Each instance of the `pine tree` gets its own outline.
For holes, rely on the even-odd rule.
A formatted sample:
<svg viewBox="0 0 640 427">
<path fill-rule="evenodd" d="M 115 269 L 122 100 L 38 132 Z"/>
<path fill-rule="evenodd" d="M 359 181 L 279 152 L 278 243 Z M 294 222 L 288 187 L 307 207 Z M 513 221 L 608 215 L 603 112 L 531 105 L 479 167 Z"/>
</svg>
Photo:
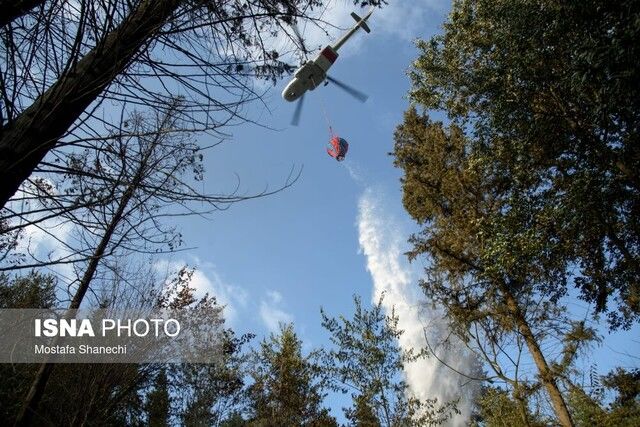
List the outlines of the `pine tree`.
<svg viewBox="0 0 640 427">
<path fill-rule="evenodd" d="M 602 2 L 598 0 L 556 2 L 543 0 L 462 0 L 455 3 L 443 34 L 418 43 L 420 54 L 410 74 L 413 82 L 410 98 L 423 108 L 444 111 L 465 135 L 476 138 L 475 146 L 465 148 L 475 163 L 491 180 L 485 184 L 507 197 L 519 197 L 523 194 L 535 195 L 532 208 L 545 208 L 544 215 L 531 215 L 530 222 L 517 224 L 523 230 L 534 229 L 540 239 L 557 243 L 553 257 L 559 257 L 576 272 L 571 283 L 576 285 L 584 300 L 594 304 L 596 314 L 606 312 L 611 328 L 629 327 L 640 315 L 640 187 L 640 89 L 636 82 L 640 79 L 640 70 L 636 59 L 640 53 L 640 2 L 633 0 Z M 566 290 L 567 284 L 557 280 L 554 289 Z"/>
<path fill-rule="evenodd" d="M 251 414 L 249 425 L 254 426 L 337 426 L 335 419 L 329 415 L 328 410 L 321 405 L 325 394 L 320 368 L 316 362 L 317 353 L 313 352 L 305 357 L 302 353 L 302 341 L 297 337 L 292 324 L 282 325 L 279 334 L 273 334 L 262 342 L 260 348 L 254 354 L 254 359 L 250 372 L 253 382 L 248 389 L 249 410 Z"/>
<path fill-rule="evenodd" d="M 166 373 L 164 369 L 161 369 L 154 380 L 153 389 L 148 395 L 146 405 L 146 409 L 148 416 L 148 425 L 151 427 L 165 427 L 170 425 L 170 421 L 171 399 L 170 399 Z"/>
<path fill-rule="evenodd" d="M 355 312 L 351 320 L 344 317 L 330 318 L 322 311 L 322 326 L 331 333 L 331 342 L 335 345 L 325 354 L 325 371 L 331 376 L 335 389 L 344 393 L 351 391 L 352 406 L 345 409 L 345 415 L 353 426 L 437 425 L 446 421 L 455 409 L 449 401 L 439 405 L 436 398 L 423 401 L 416 398 L 403 378 L 405 364 L 416 359 L 411 351 L 404 351 L 399 348 L 398 340 L 403 333 L 398 328 L 398 318 L 395 313 L 385 314 L 382 303 L 383 297 L 369 309 L 363 307 L 360 297 L 354 296 Z"/>
</svg>

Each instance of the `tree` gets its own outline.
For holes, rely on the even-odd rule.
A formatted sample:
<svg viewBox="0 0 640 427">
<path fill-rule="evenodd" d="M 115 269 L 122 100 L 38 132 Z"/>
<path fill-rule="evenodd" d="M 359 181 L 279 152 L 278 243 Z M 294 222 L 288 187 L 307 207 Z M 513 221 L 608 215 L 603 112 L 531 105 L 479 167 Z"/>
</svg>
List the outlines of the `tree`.
<svg viewBox="0 0 640 427">
<path fill-rule="evenodd" d="M 496 427 L 500 426 L 505 427 L 520 425 L 534 427 L 540 427 L 549 425 L 549 420 L 546 420 L 538 414 L 531 413 L 529 407 L 514 399 L 510 398 L 508 391 L 494 387 L 484 387 L 481 393 L 479 393 L 476 404 L 478 408 L 478 414 L 472 425 L 477 426 Z"/>
<path fill-rule="evenodd" d="M 89 194 L 103 202 L 60 214 L 75 227 L 81 247 L 72 248 L 71 244 L 60 239 L 61 244 L 70 249 L 62 261 L 82 266 L 76 282 L 67 284 L 67 289 L 73 289 L 68 308 L 68 316 L 81 305 L 96 275 L 109 257 L 125 256 L 133 252 L 153 252 L 156 247 L 165 245 L 171 251 L 180 245 L 180 234 L 173 228 L 162 224 L 161 218 L 180 214 L 179 206 L 188 216 L 198 212 L 187 205 L 196 200 L 208 204 L 210 209 L 218 209 L 217 203 L 226 203 L 240 198 L 203 195 L 194 190 L 185 175 L 192 173 L 196 181 L 202 177 L 201 157 L 198 147 L 189 140 L 187 135 L 173 129 L 181 129 L 172 111 L 180 109 L 180 101 L 176 100 L 167 115 L 147 118 L 139 114 L 132 116 L 129 121 L 130 132 L 119 132 L 108 138 L 99 140 L 102 144 L 101 149 L 70 157 L 70 162 L 74 168 L 84 172 L 74 176 L 74 184 L 67 194 L 71 199 Z M 18 418 L 19 422 L 29 423 L 29 417 L 36 409 L 54 365 L 43 363 L 26 398 L 22 414 Z M 51 260 L 33 265 L 49 265 L 55 262 Z"/>
<path fill-rule="evenodd" d="M 44 0 L 4 0 L 0 2 L 0 7 L 5 11 L 0 22 L 0 27 L 2 27 L 25 14 L 31 9 L 35 7 L 40 4 L 44 3 Z"/>
<path fill-rule="evenodd" d="M 572 281 L 580 291 L 584 300 L 594 305 L 596 314 L 606 312 L 611 328 L 629 327 L 640 313 L 640 229 L 637 219 L 640 211 L 639 148 L 640 99 L 636 82 L 640 76 L 640 70 L 635 59 L 638 55 L 640 3 L 634 0 L 603 3 L 597 0 L 561 2 L 538 0 L 498 1 L 463 1 L 455 2 L 443 35 L 418 43 L 420 54 L 410 74 L 413 82 L 411 98 L 425 108 L 445 111 L 456 124 L 475 136 L 486 152 L 484 169 L 493 173 L 494 188 L 507 192 L 539 192 L 538 203 L 548 206 L 545 221 L 536 225 L 541 239 L 558 242 L 556 254 L 577 270 Z M 564 290 L 567 283 L 557 282 Z"/>
<path fill-rule="evenodd" d="M 17 308 L 17 309 L 38 308 L 47 309 L 55 306 L 55 277 L 32 272 L 28 275 L 11 279 L 5 274 L 0 274 L 0 309 Z M 0 364 L 0 417 L 4 420 L 12 420 L 19 407 L 19 402 L 16 396 L 26 389 L 34 372 L 34 366 L 22 364 L 18 365 Z"/>
<path fill-rule="evenodd" d="M 170 425 L 170 419 L 171 399 L 167 382 L 167 376 L 164 369 L 160 369 L 154 380 L 153 389 L 147 396 L 146 409 L 148 416 L 148 425 L 151 427 L 165 427 Z"/>
<path fill-rule="evenodd" d="M 98 424 L 133 424 L 127 415 L 135 412 L 135 407 L 141 404 L 136 398 L 137 391 L 144 387 L 148 370 L 148 366 L 127 365 L 123 364 L 115 365 L 101 364 L 103 365 L 62 365 L 55 371 L 38 413 L 33 414 L 34 424 L 46 423 L 60 425 L 80 425 L 89 419 Z M 59 303 L 55 294 L 55 277 L 34 273 L 9 280 L 5 275 L 0 280 L 0 308 L 37 308 L 56 309 Z M 34 364 L 22 364 L 14 365 L 4 364 L 0 373 L 0 413 L 5 423 L 12 424 L 20 410 L 25 395 L 38 371 L 39 366 Z"/>
<path fill-rule="evenodd" d="M 146 381 L 154 371 L 149 365 L 136 365 L 120 364 L 76 365 L 64 364 L 49 372 L 50 380 L 37 411 L 33 410 L 25 421 L 35 424 L 48 423 L 60 425 L 82 425 L 89 419 L 98 424 L 122 424 L 135 425 L 140 416 L 138 409 L 143 405 L 137 398 L 137 393 L 147 386 Z M 51 276 L 33 273 L 28 276 L 19 276 L 6 287 L 0 286 L 4 307 L 19 308 L 43 308 L 59 310 L 62 303 L 56 296 L 56 280 Z M 24 399 L 43 366 L 34 364 L 16 366 L 6 365 L 7 369 L 2 375 L 4 380 L 0 386 L 3 404 L 3 419 L 8 423 L 18 422 Z M 146 274 L 147 280 L 139 280 L 136 291 L 117 282 L 124 278 L 115 274 L 111 281 L 114 289 L 108 293 L 110 297 L 117 301 L 122 309 L 139 309 L 150 304 L 159 284 L 153 274 Z"/>
<path fill-rule="evenodd" d="M 250 415 L 248 425 L 253 426 L 287 425 L 306 426 L 337 426 L 336 421 L 322 405 L 325 387 L 321 373 L 321 367 L 316 363 L 317 351 L 306 356 L 302 355 L 302 343 L 295 333 L 292 324 L 282 325 L 278 335 L 273 334 L 262 342 L 259 349 L 254 352 L 249 374 L 253 382 L 249 387 L 247 393 L 249 404 L 248 410 Z"/>
<path fill-rule="evenodd" d="M 454 408 L 451 401 L 439 406 L 436 399 L 421 401 L 414 396 L 407 383 L 402 380 L 405 363 L 417 359 L 411 352 L 403 351 L 398 347 L 398 340 L 403 333 L 397 328 L 398 318 L 393 312 L 386 316 L 382 305 L 383 297 L 369 310 L 362 307 L 361 298 L 354 296 L 355 312 L 352 320 L 343 317 L 331 318 L 322 312 L 322 326 L 330 332 L 333 347 L 326 354 L 325 369 L 332 379 L 336 389 L 344 393 L 350 392 L 353 403 L 350 408 L 345 408 L 346 418 L 355 426 L 371 426 L 436 425 L 444 423 L 450 416 Z"/>
<path fill-rule="evenodd" d="M 6 309 L 51 308 L 56 305 L 56 298 L 55 294 L 56 284 L 56 280 L 54 276 L 33 271 L 28 274 L 23 276 L 19 276 L 12 279 L 6 274 L 0 274 L 0 309 Z"/>
<path fill-rule="evenodd" d="M 637 47 L 624 47 L 638 36 L 638 2 L 630 1 L 603 6 L 600 2 L 498 1 L 461 1 L 455 3 L 443 35 L 417 43 L 421 52 L 410 73 L 413 83 L 410 98 L 425 109 L 443 110 L 451 120 L 449 128 L 410 108 L 396 134 L 396 165 L 404 170 L 402 202 L 423 229 L 412 237 L 412 258 L 426 254 L 430 261 L 422 285 L 428 295 L 445 310 L 457 334 L 481 352 L 493 370 L 516 391 L 521 382 L 504 374 L 494 356 L 521 340 L 529 351 L 561 425 L 572 425 L 571 416 L 558 382 L 570 383 L 566 377 L 580 347 L 594 338 L 594 332 L 582 322 L 573 320 L 562 301 L 573 283 L 581 292 L 581 298 L 594 305 L 594 314 L 607 313 L 611 328 L 628 327 L 638 316 L 639 251 L 637 163 L 638 114 L 637 79 L 638 69 L 633 60 Z M 562 356 L 552 362 L 544 341 L 556 341 Z"/>
<path fill-rule="evenodd" d="M 215 363 L 207 364 L 187 364 L 175 365 L 170 368 L 171 389 L 176 398 L 180 422 L 184 426 L 204 426 L 232 424 L 236 420 L 241 419 L 241 411 L 244 403 L 246 390 L 245 383 L 245 377 L 247 373 L 247 357 L 242 348 L 253 338 L 253 334 L 245 334 L 237 338 L 231 329 L 225 329 L 220 337 L 216 334 L 215 340 L 222 340 L 221 351 Z M 205 344 L 200 351 L 207 351 Z M 221 321 L 225 320 L 220 316 Z"/>
<path fill-rule="evenodd" d="M 347 418 L 351 421 L 352 425 L 359 427 L 379 427 L 382 425 L 379 421 L 373 408 L 369 396 L 363 395 L 358 395 L 353 397 L 354 402 L 353 407 L 347 410 Z"/>
<path fill-rule="evenodd" d="M 14 264 L 20 261 L 20 256 L 15 254 L 15 249 L 17 248 L 21 235 L 21 230 L 16 230 L 10 231 L 9 228 L 8 221 L 4 218 L 0 218 L 0 263 Z"/>
<path fill-rule="evenodd" d="M 598 380 L 591 380 L 594 386 L 590 393 L 586 393 L 582 388 L 576 387 L 571 390 L 569 401 L 577 424 L 581 426 L 597 425 L 602 426 L 634 426 L 640 422 L 640 369 L 627 370 L 618 368 Z"/>
<path fill-rule="evenodd" d="M 113 291 L 105 292 L 107 304 L 117 304 L 117 309 L 145 312 L 152 308 L 179 310 L 184 314 L 180 323 L 187 326 L 187 321 L 206 313 L 206 321 L 200 318 L 194 320 L 203 326 L 205 336 L 198 336 L 192 351 L 204 352 L 213 348 L 207 340 L 216 340 L 222 351 L 213 364 L 84 364 L 80 365 L 62 364 L 52 370 L 40 403 L 31 417 L 33 425 L 46 424 L 75 426 L 89 423 L 97 425 L 149 425 L 152 419 L 157 426 L 163 419 L 169 426 L 178 423 L 189 425 L 220 425 L 221 421 L 232 416 L 234 412 L 242 409 L 244 369 L 241 346 L 248 341 L 249 336 L 235 337 L 232 330 L 226 328 L 222 334 L 205 333 L 211 330 L 218 330 L 224 325 L 223 310 L 212 297 L 195 298 L 190 284 L 192 270 L 182 269 L 169 278 L 160 277 L 151 270 L 144 272 L 145 279 L 138 280 L 136 289 L 119 282 L 125 275 L 113 275 Z M 57 308 L 50 300 L 54 297 L 53 278 L 34 274 L 32 278 L 23 277 L 5 282 L 0 281 L 0 307 L 6 307 L 6 302 L 17 307 L 36 307 Z M 8 424 L 14 423 L 39 365 L 2 365 L 0 385 L 0 412 Z M 189 403 L 197 400 L 203 404 L 196 411 L 191 411 Z"/>
<path fill-rule="evenodd" d="M 296 178 L 290 176 L 281 188 L 252 195 L 224 194 L 209 194 L 197 189 L 204 178 L 203 162 L 205 151 L 199 147 L 187 125 L 178 119 L 178 111 L 184 108 L 184 99 L 173 100 L 165 115 L 135 111 L 127 116 L 123 108 L 118 122 L 107 126 L 106 133 L 86 138 L 84 150 L 60 154 L 57 161 L 39 170 L 43 174 L 28 181 L 3 217 L 0 213 L 0 220 L 5 222 L 5 233 L 18 233 L 27 229 L 35 229 L 57 243 L 59 251 L 43 254 L 32 251 L 28 241 L 22 245 L 26 250 L 17 260 L 0 265 L 0 271 L 5 271 L 66 264 L 80 269 L 85 265 L 99 262 L 106 255 L 116 256 L 127 252 L 148 253 L 165 253 L 177 250 L 183 244 L 179 230 L 159 220 L 176 216 L 203 215 L 223 209 L 228 205 L 255 197 L 267 196 L 290 186 Z M 50 229 L 62 230 L 58 234 Z"/>
<path fill-rule="evenodd" d="M 98 113 L 106 100 L 150 107 L 161 114 L 168 100 L 187 92 L 189 101 L 181 111 L 182 119 L 196 128 L 213 132 L 238 116 L 240 106 L 247 100 L 260 98 L 245 79 L 249 75 L 258 75 L 272 79 L 293 68 L 280 60 L 280 54 L 267 45 L 266 36 L 276 37 L 278 31 L 295 39 L 290 24 L 306 16 L 308 10 L 323 3 L 317 0 L 240 1 L 140 0 L 125 2 L 110 0 L 98 4 L 86 1 L 73 4 L 53 0 L 27 2 L 26 6 L 16 8 L 6 16 L 0 66 L 2 105 L 0 109 L 3 129 L 0 135 L 0 206 L 4 206 L 38 165 L 53 148 L 62 145 L 67 134 L 91 135 L 92 127 L 102 119 Z M 40 5 L 30 14 L 24 14 L 34 4 Z M 35 68 L 29 72 L 22 72 L 32 64 Z M 355 4 L 372 2 L 355 0 Z"/>
<path fill-rule="evenodd" d="M 536 192 L 505 191 L 493 169 L 487 167 L 485 158 L 492 153 L 478 141 L 465 136 L 462 129 L 454 125 L 447 131 L 441 123 L 434 123 L 411 108 L 396 133 L 395 163 L 404 170 L 403 185 L 403 201 L 406 209 L 422 226 L 420 233 L 410 237 L 414 247 L 410 254 L 411 259 L 427 253 L 430 261 L 421 284 L 428 298 L 443 309 L 452 329 L 464 343 L 478 344 L 474 350 L 495 368 L 499 354 L 521 337 L 537 368 L 539 376 L 563 425 L 571 425 L 571 418 L 557 381 L 562 372 L 556 371 L 543 352 L 541 344 L 547 339 L 559 343 L 581 324 L 566 317 L 566 311 L 559 302 L 565 291 L 562 285 L 567 279 L 565 258 L 557 256 L 557 241 L 543 239 L 543 234 L 533 225 L 546 222 L 549 206 L 541 205 Z M 518 378 L 509 378 L 502 369 L 494 369 L 497 376 L 515 387 L 521 383 Z M 576 352 L 569 352 L 569 361 L 573 360 Z"/>
</svg>

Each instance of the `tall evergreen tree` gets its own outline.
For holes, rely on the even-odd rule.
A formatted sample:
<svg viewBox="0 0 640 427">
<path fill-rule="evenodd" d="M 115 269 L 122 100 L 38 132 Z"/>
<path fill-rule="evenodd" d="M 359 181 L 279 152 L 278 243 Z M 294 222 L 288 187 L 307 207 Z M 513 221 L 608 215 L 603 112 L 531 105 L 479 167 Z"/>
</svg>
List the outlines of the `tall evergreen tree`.
<svg viewBox="0 0 640 427">
<path fill-rule="evenodd" d="M 147 395 L 146 410 L 148 417 L 148 425 L 151 427 L 165 427 L 170 425 L 171 405 L 171 401 L 166 373 L 164 369 L 160 369 L 155 378 L 153 384 L 153 390 Z"/>
<path fill-rule="evenodd" d="M 477 140 L 476 147 L 467 150 L 484 150 L 483 169 L 492 180 L 491 188 L 505 194 L 537 193 L 536 203 L 547 207 L 544 218 L 537 218 L 532 224 L 519 224 L 522 228 L 535 226 L 539 238 L 557 243 L 553 256 L 565 259 L 568 267 L 576 271 L 571 282 L 579 288 L 584 300 L 593 304 L 596 313 L 607 313 L 611 328 L 628 327 L 640 316 L 640 140 L 640 70 L 636 59 L 640 54 L 640 0 L 605 2 L 597 0 L 559 2 L 548 0 L 461 0 L 455 2 L 443 35 L 418 43 L 420 54 L 410 74 L 414 84 L 410 98 L 427 109 L 442 110 L 469 135 L 473 134 Z M 566 283 L 559 281 L 553 287 L 566 289 Z"/>
<path fill-rule="evenodd" d="M 565 294 L 562 285 L 566 280 L 564 258 L 550 256 L 558 242 L 543 239 L 540 231 L 531 225 L 545 221 L 546 209 L 538 202 L 536 193 L 522 192 L 504 192 L 495 184 L 493 170 L 487 169 L 486 156 L 492 154 L 477 148 L 478 144 L 465 136 L 462 129 L 454 125 L 448 130 L 412 109 L 405 114 L 405 120 L 396 133 L 396 164 L 404 170 L 403 187 L 405 208 L 422 226 L 422 231 L 411 238 L 414 247 L 410 254 L 412 258 L 428 254 L 429 260 L 422 286 L 428 298 L 444 309 L 451 327 L 465 343 L 475 343 L 477 353 L 486 360 L 500 378 L 516 387 L 520 384 L 518 378 L 509 378 L 498 365 L 499 354 L 507 343 L 521 337 L 534 361 L 539 376 L 563 425 L 572 424 L 565 400 L 557 382 L 560 372 L 555 372 L 551 362 L 541 349 L 544 339 L 562 340 L 558 333 L 568 334 L 581 325 L 568 320 L 557 300 Z"/>
<path fill-rule="evenodd" d="M 336 388 L 344 393 L 351 392 L 353 405 L 344 411 L 352 426 L 372 426 L 437 425 L 446 421 L 454 410 L 450 402 L 438 406 L 437 399 L 422 401 L 414 396 L 407 383 L 403 380 L 405 364 L 417 359 L 411 351 L 404 351 L 399 348 L 398 340 L 403 333 L 398 328 L 398 318 L 395 313 L 385 314 L 381 299 L 369 309 L 362 306 L 361 298 L 354 296 L 355 312 L 351 320 L 344 317 L 330 318 L 322 311 L 322 326 L 331 333 L 331 340 L 334 345 L 326 354 L 325 370 L 331 377 Z"/>
<path fill-rule="evenodd" d="M 336 421 L 321 404 L 326 393 L 320 367 L 317 363 L 317 351 L 305 356 L 302 352 L 302 341 L 297 337 L 292 324 L 282 325 L 278 335 L 273 334 L 262 342 L 260 348 L 255 351 L 253 365 L 249 371 L 253 382 L 248 389 L 250 426 L 337 426 Z"/>
</svg>

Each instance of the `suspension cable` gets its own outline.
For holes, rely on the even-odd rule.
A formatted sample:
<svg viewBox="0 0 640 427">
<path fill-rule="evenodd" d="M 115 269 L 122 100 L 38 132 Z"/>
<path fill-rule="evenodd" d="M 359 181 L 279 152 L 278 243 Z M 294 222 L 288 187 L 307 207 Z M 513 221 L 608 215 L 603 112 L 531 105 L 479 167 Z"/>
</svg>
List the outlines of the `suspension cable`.
<svg viewBox="0 0 640 427">
<path fill-rule="evenodd" d="M 326 107 L 325 100 L 323 95 L 320 90 L 320 92 L 319 96 L 320 100 L 321 108 L 326 122 L 329 129 L 330 137 L 332 138 L 335 136 L 332 128 L 331 123 Z M 313 79 L 312 75 L 311 78 L 315 86 L 318 87 Z"/>
</svg>

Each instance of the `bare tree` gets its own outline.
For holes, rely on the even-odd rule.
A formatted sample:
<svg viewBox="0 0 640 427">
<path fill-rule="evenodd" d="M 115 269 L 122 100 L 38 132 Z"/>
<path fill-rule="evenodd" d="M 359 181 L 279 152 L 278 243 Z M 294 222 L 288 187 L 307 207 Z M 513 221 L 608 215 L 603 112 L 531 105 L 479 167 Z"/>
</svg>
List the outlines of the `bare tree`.
<svg viewBox="0 0 640 427">
<path fill-rule="evenodd" d="M 0 3 L 0 10 L 3 10 L 3 14 L 0 20 L 0 27 L 2 27 L 27 13 L 31 9 L 45 2 L 42 0 L 2 0 Z"/>
<path fill-rule="evenodd" d="M 195 129 L 214 130 L 238 116 L 240 106 L 248 100 L 260 98 L 244 77 L 252 74 L 272 79 L 293 68 L 280 60 L 281 54 L 274 50 L 271 42 L 279 33 L 291 34 L 289 24 L 306 17 L 309 10 L 323 4 L 322 0 L 264 0 L 248 1 L 165 0 L 103 1 L 81 0 L 77 3 L 53 0 L 42 4 L 36 13 L 15 19 L 1 29 L 3 40 L 0 65 L 0 91 L 3 129 L 0 138 L 0 206 L 4 206 L 50 151 L 61 144 L 67 135 L 89 134 L 94 120 L 102 120 L 97 112 L 105 101 L 126 102 L 143 105 L 159 110 L 165 108 L 167 101 L 184 94 L 186 103 L 180 113 Z M 354 0 L 354 3 L 371 4 L 371 1 Z"/>
<path fill-rule="evenodd" d="M 70 252 L 61 259 L 19 266 L 31 268 L 62 261 L 74 264 L 78 273 L 77 279 L 67 283 L 70 300 L 68 310 L 79 309 L 94 278 L 107 257 L 125 256 L 131 253 L 155 253 L 166 250 L 173 251 L 180 245 L 181 236 L 175 228 L 165 224 L 163 219 L 181 215 L 202 214 L 251 197 L 239 195 L 221 196 L 200 194 L 191 183 L 202 179 L 201 150 L 180 127 L 180 122 L 172 112 L 180 110 L 182 101 L 176 99 L 166 114 L 147 117 L 138 113 L 125 120 L 115 135 L 95 142 L 100 145 L 81 154 L 70 154 L 68 168 L 83 172 L 74 174 L 68 194 L 83 197 L 94 197 L 103 203 L 89 203 L 88 207 L 60 212 L 59 216 L 66 218 L 73 228 L 76 236 L 59 240 Z M 16 423 L 20 425 L 28 425 L 37 408 L 54 365 L 45 363 L 40 366 Z M 293 180 L 287 180 L 284 187 L 290 186 Z M 193 207 L 193 202 L 199 202 L 199 209 Z M 131 129 L 125 132 L 124 125 Z M 73 316 L 69 310 L 67 316 Z M 271 193 L 263 192 L 260 196 Z"/>
<path fill-rule="evenodd" d="M 201 147 L 176 115 L 182 107 L 182 100 L 173 100 L 173 108 L 166 113 L 154 112 L 148 115 L 137 112 L 121 117 L 119 126 L 111 126 L 108 135 L 76 141 L 76 150 L 68 153 L 56 149 L 56 161 L 43 163 L 38 169 L 38 175 L 31 178 L 0 217 L 6 234 L 16 233 L 28 227 L 37 230 L 59 246 L 56 252 L 40 253 L 26 241 L 23 245 L 26 252 L 17 262 L 0 264 L 0 271 L 19 270 L 65 264 L 84 270 L 87 263 L 94 263 L 106 256 L 132 252 L 160 254 L 180 250 L 183 243 L 179 231 L 163 219 L 193 215 L 204 216 L 215 211 L 222 210 L 237 202 L 273 194 L 293 184 L 300 172 L 292 170 L 282 186 L 272 190 L 267 189 L 253 194 L 241 193 L 239 185 L 227 194 L 207 194 L 197 188 L 201 186 L 204 175 L 203 160 L 205 152 L 215 146 Z M 16 244 L 6 244 L 5 253 L 15 248 Z"/>
</svg>

